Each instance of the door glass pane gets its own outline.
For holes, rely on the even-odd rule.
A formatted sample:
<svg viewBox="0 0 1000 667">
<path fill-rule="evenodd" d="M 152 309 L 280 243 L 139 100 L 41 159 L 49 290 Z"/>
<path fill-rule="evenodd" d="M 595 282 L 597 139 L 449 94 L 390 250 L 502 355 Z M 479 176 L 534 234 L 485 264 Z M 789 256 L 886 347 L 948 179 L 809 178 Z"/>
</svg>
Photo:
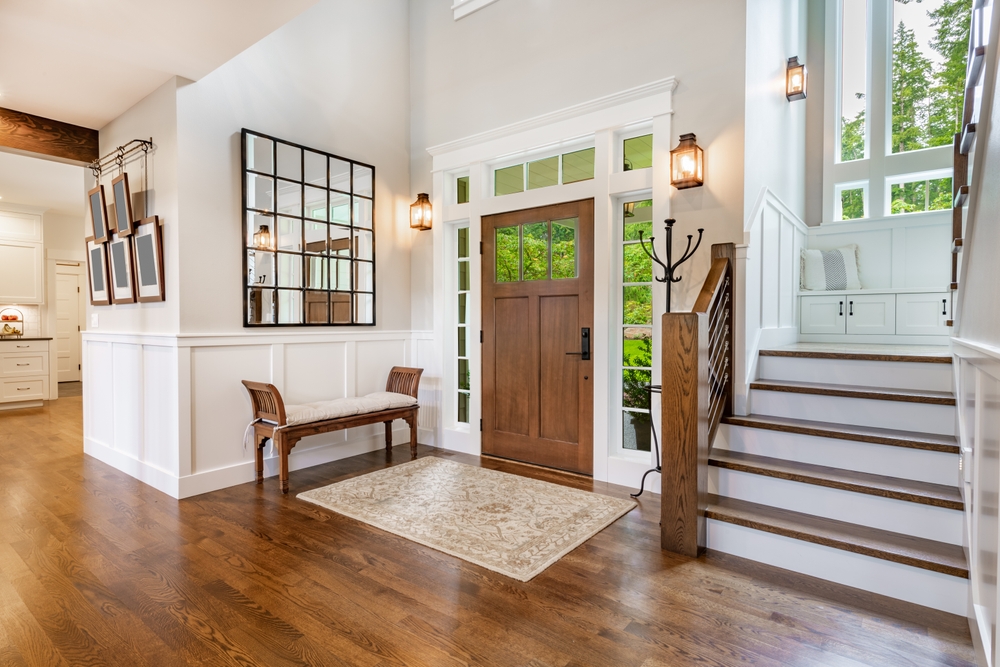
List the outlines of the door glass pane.
<svg viewBox="0 0 1000 667">
<path fill-rule="evenodd" d="M 623 324 L 629 324 L 652 325 L 652 309 L 651 294 L 652 290 L 650 286 L 628 286 L 623 288 Z"/>
<path fill-rule="evenodd" d="M 470 379 L 469 364 L 467 359 L 458 359 L 458 375 L 459 389 L 469 390 L 470 386 Z"/>
<path fill-rule="evenodd" d="M 952 178 L 946 178 L 930 179 L 891 184 L 891 215 L 906 213 L 950 209 L 953 205 L 952 192 Z"/>
<path fill-rule="evenodd" d="M 495 184 L 494 190 L 496 195 L 503 195 L 522 192 L 524 189 L 524 165 L 522 164 L 495 170 L 494 174 Z"/>
<path fill-rule="evenodd" d="M 623 372 L 623 407 L 649 410 L 650 402 L 650 394 L 646 389 L 651 382 L 651 370 L 639 369 L 625 369 Z"/>
<path fill-rule="evenodd" d="M 639 231 L 643 232 L 643 237 L 648 240 L 652 234 L 652 200 L 642 200 L 633 202 L 627 202 L 623 205 L 624 235 L 624 241 L 639 241 Z"/>
<path fill-rule="evenodd" d="M 626 139 L 623 144 L 624 156 L 623 170 L 627 171 L 652 167 L 652 144 L 653 134 L 643 135 L 643 136 Z"/>
<path fill-rule="evenodd" d="M 865 99 L 867 88 L 867 0 L 843 0 L 841 47 L 841 77 L 840 88 L 841 94 L 840 161 L 844 162 L 866 158 Z"/>
<path fill-rule="evenodd" d="M 574 278 L 577 276 L 576 233 L 577 218 L 562 220 L 552 222 L 552 279 L 558 279 Z"/>
<path fill-rule="evenodd" d="M 622 348 L 623 352 L 621 364 L 625 367 L 638 367 L 649 368 L 652 364 L 652 329 L 648 327 L 626 326 L 623 330 Z"/>
<path fill-rule="evenodd" d="M 496 283 L 515 282 L 519 280 L 519 263 L 520 247 L 519 240 L 519 227 L 514 226 L 510 227 L 498 228 L 495 231 L 496 251 Z"/>
<path fill-rule="evenodd" d="M 919 3 L 895 1 L 893 6 L 892 81 L 892 129 L 891 152 L 896 153 L 936 146 L 952 145 L 954 133 L 959 133 L 963 104 L 972 3 L 952 0 L 923 0 Z"/>
<path fill-rule="evenodd" d="M 649 413 L 623 411 L 623 438 L 622 447 L 629 450 L 650 452 L 652 443 L 651 432 L 651 419 Z"/>
<path fill-rule="evenodd" d="M 528 281 L 548 279 L 549 228 L 547 222 L 542 222 L 523 225 L 522 253 L 523 280 Z"/>
<path fill-rule="evenodd" d="M 461 204 L 469 202 L 469 176 L 464 176 L 456 179 L 456 203 Z"/>
<path fill-rule="evenodd" d="M 559 155 L 528 163 L 528 190 L 557 185 L 559 180 Z"/>
<path fill-rule="evenodd" d="M 562 183 L 566 184 L 594 178 L 594 164 L 595 148 L 589 148 L 582 150 L 562 155 Z"/>
</svg>

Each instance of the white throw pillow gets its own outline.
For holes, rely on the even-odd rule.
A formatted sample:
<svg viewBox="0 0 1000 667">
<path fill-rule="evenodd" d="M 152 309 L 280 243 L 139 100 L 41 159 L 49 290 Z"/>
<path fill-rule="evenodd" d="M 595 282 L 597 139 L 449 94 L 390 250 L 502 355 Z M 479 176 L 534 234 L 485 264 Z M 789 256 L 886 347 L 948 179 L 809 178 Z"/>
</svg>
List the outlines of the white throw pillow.
<svg viewBox="0 0 1000 667">
<path fill-rule="evenodd" d="M 830 250 L 803 249 L 801 255 L 801 287 L 805 290 L 827 291 L 832 290 L 850 290 L 861 289 L 858 265 L 858 245 L 853 244 Z"/>
</svg>

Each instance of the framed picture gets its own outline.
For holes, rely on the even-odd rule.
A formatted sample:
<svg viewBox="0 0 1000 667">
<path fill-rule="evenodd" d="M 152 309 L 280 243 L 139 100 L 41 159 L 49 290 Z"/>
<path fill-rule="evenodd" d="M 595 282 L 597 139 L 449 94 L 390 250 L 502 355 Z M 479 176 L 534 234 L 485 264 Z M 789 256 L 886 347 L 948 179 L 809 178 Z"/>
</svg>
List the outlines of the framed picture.
<svg viewBox="0 0 1000 667">
<path fill-rule="evenodd" d="M 127 236 L 133 233 L 133 218 L 131 196 L 128 178 L 128 174 L 124 172 L 112 181 L 112 186 L 115 208 L 114 231 L 120 237 Z"/>
<path fill-rule="evenodd" d="M 133 275 L 132 245 L 128 237 L 122 238 L 118 237 L 113 239 L 107 246 L 109 257 L 109 262 L 111 290 L 111 302 L 117 304 L 135 302 L 135 285 Z"/>
<path fill-rule="evenodd" d="M 135 257 L 135 281 L 139 302 L 155 302 L 164 300 L 163 254 L 161 225 L 157 216 L 152 216 L 139 221 L 131 238 L 134 245 Z"/>
<path fill-rule="evenodd" d="M 91 222 L 90 234 L 86 240 L 104 244 L 108 239 L 108 231 L 109 227 L 107 219 L 107 207 L 103 185 L 98 184 L 96 187 L 88 192 L 88 199 Z"/>
<path fill-rule="evenodd" d="M 91 304 L 95 306 L 110 305 L 107 265 L 106 246 L 92 240 L 87 242 L 87 254 Z"/>
</svg>

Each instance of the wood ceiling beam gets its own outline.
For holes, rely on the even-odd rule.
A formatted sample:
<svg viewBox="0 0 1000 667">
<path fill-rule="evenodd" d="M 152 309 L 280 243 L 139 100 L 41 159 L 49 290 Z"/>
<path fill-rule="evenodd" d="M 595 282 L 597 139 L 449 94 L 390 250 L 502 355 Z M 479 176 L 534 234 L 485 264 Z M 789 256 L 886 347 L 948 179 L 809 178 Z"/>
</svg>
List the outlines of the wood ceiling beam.
<svg viewBox="0 0 1000 667">
<path fill-rule="evenodd" d="M 59 161 L 85 166 L 99 158 L 98 131 L 87 128 L 0 107 L 0 150 L 49 158 Z"/>
</svg>

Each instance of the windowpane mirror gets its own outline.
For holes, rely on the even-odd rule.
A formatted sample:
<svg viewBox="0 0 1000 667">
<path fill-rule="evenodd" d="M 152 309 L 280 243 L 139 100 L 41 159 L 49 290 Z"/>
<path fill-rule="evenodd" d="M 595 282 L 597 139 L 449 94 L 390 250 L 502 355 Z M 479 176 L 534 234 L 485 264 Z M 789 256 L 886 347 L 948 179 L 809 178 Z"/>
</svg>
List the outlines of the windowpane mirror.
<svg viewBox="0 0 1000 667">
<path fill-rule="evenodd" d="M 375 309 L 374 166 L 243 129 L 242 133 L 244 218 L 244 326 L 375 324 Z"/>
</svg>

